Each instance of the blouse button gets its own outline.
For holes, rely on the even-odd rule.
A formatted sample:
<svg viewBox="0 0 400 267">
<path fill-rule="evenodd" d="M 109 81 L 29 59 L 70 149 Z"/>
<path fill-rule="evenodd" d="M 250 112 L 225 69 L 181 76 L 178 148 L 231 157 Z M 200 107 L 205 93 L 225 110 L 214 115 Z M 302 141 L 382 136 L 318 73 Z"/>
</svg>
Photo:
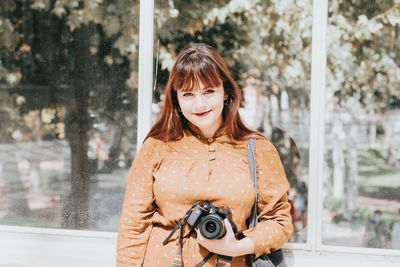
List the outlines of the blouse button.
<svg viewBox="0 0 400 267">
<path fill-rule="evenodd" d="M 208 141 L 209 143 L 213 142 L 213 138 L 211 137 L 207 139 L 209 140 Z"/>
<path fill-rule="evenodd" d="M 215 152 L 215 147 L 213 146 L 209 146 L 208 149 L 209 152 Z"/>
<path fill-rule="evenodd" d="M 213 154 L 212 153 L 209 157 L 210 161 L 215 160 L 216 156 Z"/>
</svg>

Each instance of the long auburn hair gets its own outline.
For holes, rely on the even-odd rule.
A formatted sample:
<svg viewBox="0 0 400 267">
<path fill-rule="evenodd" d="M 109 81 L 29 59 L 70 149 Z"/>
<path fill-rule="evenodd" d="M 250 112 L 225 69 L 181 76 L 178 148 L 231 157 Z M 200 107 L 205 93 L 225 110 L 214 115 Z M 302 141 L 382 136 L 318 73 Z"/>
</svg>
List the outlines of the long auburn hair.
<svg viewBox="0 0 400 267">
<path fill-rule="evenodd" d="M 183 130 L 186 129 L 188 121 L 179 110 L 179 105 L 177 95 L 178 90 L 190 91 L 197 88 L 201 82 L 206 87 L 216 87 L 220 86 L 222 81 L 224 92 L 228 97 L 224 104 L 223 112 L 223 126 L 228 137 L 236 141 L 246 139 L 247 136 L 253 134 L 261 135 L 261 134 L 246 127 L 241 118 L 238 111 L 241 98 L 239 88 L 232 77 L 223 59 L 214 48 L 206 44 L 200 43 L 186 45 L 179 54 L 169 75 L 169 78 L 166 86 L 164 103 L 161 115 L 157 122 L 152 127 L 146 138 L 152 137 L 159 140 L 165 141 L 177 140 L 183 138 Z"/>
</svg>

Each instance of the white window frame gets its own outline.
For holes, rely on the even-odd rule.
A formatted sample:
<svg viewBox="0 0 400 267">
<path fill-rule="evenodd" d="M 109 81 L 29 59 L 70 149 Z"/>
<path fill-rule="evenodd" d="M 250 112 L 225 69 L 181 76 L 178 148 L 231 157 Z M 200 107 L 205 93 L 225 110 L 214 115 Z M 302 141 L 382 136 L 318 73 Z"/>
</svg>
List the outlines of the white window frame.
<svg viewBox="0 0 400 267">
<path fill-rule="evenodd" d="M 309 175 L 308 224 L 307 243 L 288 243 L 284 248 L 289 266 L 312 266 L 337 267 L 340 263 L 342 267 L 351 266 L 375 267 L 380 266 L 397 266 L 400 261 L 400 250 L 377 249 L 354 247 L 328 246 L 322 244 L 322 183 L 324 160 L 324 132 L 325 123 L 324 119 L 325 99 L 326 61 L 326 37 L 328 0 L 313 0 L 312 66 L 311 75 L 311 107 Z M 0 266 L 38 266 L 42 267 L 53 266 L 115 266 L 115 252 L 117 232 L 103 232 L 8 226 L 0 225 Z M 153 58 L 154 0 L 140 0 L 139 74 L 138 121 L 138 131 L 137 144 L 139 148 L 151 126 L 151 115 L 153 72 Z"/>
</svg>

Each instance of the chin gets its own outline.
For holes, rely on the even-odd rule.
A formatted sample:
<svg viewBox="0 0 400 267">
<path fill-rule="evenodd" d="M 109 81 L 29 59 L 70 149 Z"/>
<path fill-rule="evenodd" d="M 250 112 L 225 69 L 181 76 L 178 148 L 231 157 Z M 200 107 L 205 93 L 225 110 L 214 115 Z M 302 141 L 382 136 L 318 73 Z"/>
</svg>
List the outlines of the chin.
<svg viewBox="0 0 400 267">
<path fill-rule="evenodd" d="M 213 125 L 206 123 L 208 124 L 198 123 L 192 123 L 200 129 L 206 129 L 212 126 Z"/>
</svg>

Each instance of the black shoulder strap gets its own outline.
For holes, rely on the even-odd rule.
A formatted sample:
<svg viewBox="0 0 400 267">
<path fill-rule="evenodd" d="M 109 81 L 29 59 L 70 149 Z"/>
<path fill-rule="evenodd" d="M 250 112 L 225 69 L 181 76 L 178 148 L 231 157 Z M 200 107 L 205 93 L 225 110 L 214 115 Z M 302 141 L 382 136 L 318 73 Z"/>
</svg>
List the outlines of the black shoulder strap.
<svg viewBox="0 0 400 267">
<path fill-rule="evenodd" d="M 256 139 L 253 137 L 249 137 L 247 144 L 247 152 L 249 165 L 255 190 L 255 201 L 251 213 L 249 220 L 248 228 L 254 228 L 258 222 L 257 217 L 257 177 L 256 166 L 255 147 L 255 143 Z M 281 249 L 273 251 L 269 254 L 265 254 L 260 256 L 268 259 L 266 260 L 273 262 L 274 266 L 281 267 L 287 267 L 286 261 L 285 261 L 283 253 Z M 256 266 L 255 262 L 253 261 L 251 266 Z"/>
<path fill-rule="evenodd" d="M 248 163 L 250 168 L 253 184 L 254 182 L 255 195 L 255 199 L 254 204 L 252 208 L 251 215 L 250 214 L 248 229 L 253 228 L 256 226 L 257 222 L 257 204 L 258 200 L 257 195 L 257 175 L 256 168 L 255 147 L 255 143 L 256 139 L 254 137 L 250 137 L 247 142 L 247 147 Z"/>
</svg>

